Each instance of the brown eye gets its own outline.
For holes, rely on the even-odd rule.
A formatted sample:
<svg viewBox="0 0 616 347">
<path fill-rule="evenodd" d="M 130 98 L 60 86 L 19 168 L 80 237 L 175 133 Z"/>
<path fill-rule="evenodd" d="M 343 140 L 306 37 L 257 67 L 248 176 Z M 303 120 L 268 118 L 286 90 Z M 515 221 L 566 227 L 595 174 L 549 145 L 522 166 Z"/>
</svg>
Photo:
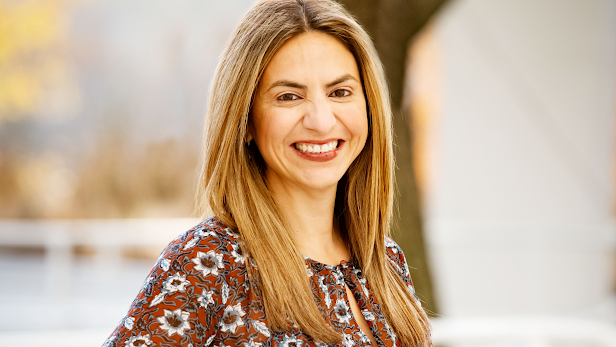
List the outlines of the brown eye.
<svg viewBox="0 0 616 347">
<path fill-rule="evenodd" d="M 345 89 L 337 89 L 339 90 L 335 90 L 331 95 L 331 96 L 338 97 L 345 97 L 350 95 L 351 94 L 350 91 L 349 91 Z"/>
<path fill-rule="evenodd" d="M 289 93 L 287 93 L 280 95 L 277 99 L 280 101 L 294 101 L 299 99 L 299 97 L 297 95 Z"/>
</svg>

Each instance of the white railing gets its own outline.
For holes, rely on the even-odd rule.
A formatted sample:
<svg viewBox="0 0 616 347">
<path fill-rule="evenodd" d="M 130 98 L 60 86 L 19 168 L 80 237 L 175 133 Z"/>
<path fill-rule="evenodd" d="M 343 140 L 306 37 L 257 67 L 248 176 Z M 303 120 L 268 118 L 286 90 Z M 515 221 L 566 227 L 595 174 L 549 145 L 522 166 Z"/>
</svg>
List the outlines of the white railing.
<svg viewBox="0 0 616 347">
<path fill-rule="evenodd" d="M 166 245 L 178 235 L 196 225 L 199 221 L 195 219 L 94 219 L 90 220 L 0 220 L 0 246 L 27 247 L 45 248 L 46 287 L 47 292 L 56 297 L 66 295 L 74 262 L 74 246 L 85 246 L 94 251 L 94 256 L 99 259 L 109 268 L 121 263 L 122 249 L 130 247 L 145 247 L 152 248 L 162 251 Z"/>
<path fill-rule="evenodd" d="M 460 344 L 466 346 L 511 346 L 536 347 L 557 347 L 561 345 L 586 347 L 590 346 L 597 347 L 616 347 L 616 325 L 600 320 L 563 317 L 523 316 L 512 317 L 506 316 L 498 317 L 455 318 L 438 318 L 432 320 L 433 328 L 433 338 L 434 344 L 447 346 Z"/>
<path fill-rule="evenodd" d="M 171 218 L 167 219 L 96 219 L 88 220 L 84 219 L 68 220 L 0 220 L 0 245 L 17 246 L 42 246 L 50 248 L 78 245 L 84 245 L 96 248 L 134 246 L 155 246 L 166 245 L 175 237 L 198 223 L 198 219 L 178 218 Z"/>
</svg>

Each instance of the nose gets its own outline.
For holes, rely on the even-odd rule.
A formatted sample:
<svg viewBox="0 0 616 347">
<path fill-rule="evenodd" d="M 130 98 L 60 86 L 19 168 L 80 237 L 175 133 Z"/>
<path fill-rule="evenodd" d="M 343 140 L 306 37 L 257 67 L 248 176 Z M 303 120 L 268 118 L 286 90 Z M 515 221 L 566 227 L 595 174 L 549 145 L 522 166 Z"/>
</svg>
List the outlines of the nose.
<svg viewBox="0 0 616 347">
<path fill-rule="evenodd" d="M 314 100 L 311 104 L 311 107 L 307 111 L 303 119 L 303 124 L 306 129 L 309 129 L 314 131 L 321 135 L 328 134 L 332 129 L 337 121 L 332 110 L 331 104 L 327 98 L 323 98 L 318 100 Z"/>
</svg>

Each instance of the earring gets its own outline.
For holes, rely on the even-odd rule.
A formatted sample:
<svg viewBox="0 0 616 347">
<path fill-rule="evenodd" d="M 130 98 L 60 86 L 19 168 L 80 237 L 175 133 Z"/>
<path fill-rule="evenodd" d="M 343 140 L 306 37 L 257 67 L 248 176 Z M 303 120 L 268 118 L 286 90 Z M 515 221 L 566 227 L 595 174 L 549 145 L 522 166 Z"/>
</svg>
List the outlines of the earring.
<svg viewBox="0 0 616 347">
<path fill-rule="evenodd" d="M 249 140 L 245 142 L 246 147 L 246 151 L 249 159 L 252 160 L 252 153 L 251 155 L 252 150 L 251 146 L 252 142 L 252 139 Z"/>
</svg>

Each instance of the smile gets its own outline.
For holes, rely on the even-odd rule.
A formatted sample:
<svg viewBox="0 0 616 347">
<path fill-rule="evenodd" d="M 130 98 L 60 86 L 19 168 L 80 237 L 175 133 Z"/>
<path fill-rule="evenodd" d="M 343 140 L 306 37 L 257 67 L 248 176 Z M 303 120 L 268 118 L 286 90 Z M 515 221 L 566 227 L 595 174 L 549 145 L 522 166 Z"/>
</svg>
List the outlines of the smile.
<svg viewBox="0 0 616 347">
<path fill-rule="evenodd" d="M 325 144 L 320 145 L 316 144 L 296 143 L 294 145 L 295 149 L 302 153 L 306 153 L 321 154 L 335 151 L 338 147 L 338 139 Z"/>
</svg>

